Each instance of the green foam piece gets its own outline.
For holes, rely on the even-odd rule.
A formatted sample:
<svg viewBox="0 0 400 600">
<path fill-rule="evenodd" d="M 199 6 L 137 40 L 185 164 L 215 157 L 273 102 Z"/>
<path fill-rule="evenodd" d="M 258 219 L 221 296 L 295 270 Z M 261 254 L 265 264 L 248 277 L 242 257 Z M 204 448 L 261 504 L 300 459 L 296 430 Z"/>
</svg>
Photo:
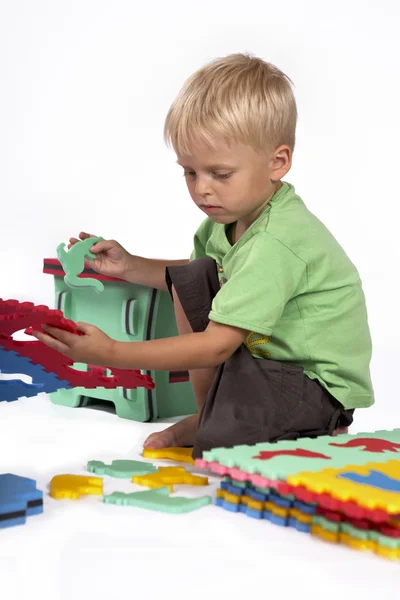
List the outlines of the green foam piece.
<svg viewBox="0 0 400 600">
<path fill-rule="evenodd" d="M 87 467 L 87 471 L 101 475 L 108 475 L 117 478 L 129 478 L 133 476 L 137 476 L 144 475 L 156 472 L 157 468 L 152 464 L 141 461 L 127 460 L 113 460 L 110 466 L 101 461 L 97 461 L 93 460 L 88 462 Z"/>
<path fill-rule="evenodd" d="M 400 458 L 400 429 L 358 433 L 357 435 L 323 436 L 314 439 L 308 438 L 302 438 L 297 440 L 260 443 L 253 446 L 242 445 L 231 448 L 217 448 L 204 452 L 202 458 L 208 462 L 216 462 L 223 466 L 230 468 L 236 468 L 251 474 L 258 474 L 270 480 L 285 480 L 290 476 L 303 471 L 314 472 L 329 468 L 340 468 L 350 465 L 363 465 L 369 462 L 385 462 L 396 457 Z"/>
<path fill-rule="evenodd" d="M 97 292 L 101 292 L 105 289 L 103 283 L 97 279 L 88 277 L 82 278 L 78 277 L 83 271 L 85 267 L 85 258 L 91 259 L 95 259 L 96 255 L 90 252 L 90 248 L 100 241 L 104 240 L 101 236 L 96 238 L 88 238 L 75 244 L 66 252 L 64 248 L 64 243 L 59 244 L 57 248 L 57 256 L 62 266 L 65 273 L 64 280 L 67 285 L 73 288 L 82 287 L 93 287 Z"/>
<path fill-rule="evenodd" d="M 349 535 L 357 539 L 364 540 L 373 539 L 371 535 L 373 532 L 370 530 L 363 530 L 356 527 L 349 523 L 343 522 L 340 525 L 340 531 Z"/>
<path fill-rule="evenodd" d="M 340 523 L 337 523 L 329 520 L 320 515 L 315 515 L 312 521 L 312 525 L 316 525 L 320 526 L 324 529 L 331 532 L 338 533 L 340 530 Z"/>
<path fill-rule="evenodd" d="M 103 503 L 114 504 L 124 506 L 132 506 L 167 513 L 183 513 L 195 510 L 212 503 L 212 496 L 204 496 L 196 498 L 174 497 L 169 497 L 169 487 L 162 487 L 152 490 L 129 493 L 115 492 L 109 495 L 103 495 Z"/>
<path fill-rule="evenodd" d="M 396 549 L 400 548 L 400 539 L 386 536 L 375 530 L 362 530 L 349 523 L 344 522 L 338 523 L 333 522 L 319 515 L 313 517 L 312 525 L 319 525 L 326 530 L 337 533 L 342 532 L 347 534 L 354 538 L 364 541 L 372 540 L 373 541 L 381 546 L 387 547 L 392 549 Z"/>
<path fill-rule="evenodd" d="M 244 489 L 247 487 L 249 487 L 249 482 L 235 480 L 227 476 L 226 475 L 223 479 L 223 481 L 227 483 L 235 486 Z"/>
<path fill-rule="evenodd" d="M 382 546 L 393 549 L 400 549 L 400 538 L 393 538 L 382 534 L 378 531 L 369 531 L 369 538 L 377 543 Z"/>
</svg>

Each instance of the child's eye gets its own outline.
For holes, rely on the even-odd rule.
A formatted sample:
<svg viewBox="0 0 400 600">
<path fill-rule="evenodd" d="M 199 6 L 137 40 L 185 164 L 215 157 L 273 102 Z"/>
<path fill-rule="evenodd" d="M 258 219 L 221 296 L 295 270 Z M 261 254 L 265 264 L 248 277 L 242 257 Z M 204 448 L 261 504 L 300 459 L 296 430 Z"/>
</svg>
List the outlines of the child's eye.
<svg viewBox="0 0 400 600">
<path fill-rule="evenodd" d="M 197 174 L 193 171 L 185 171 L 183 175 L 185 177 L 195 177 L 196 175 Z"/>
<path fill-rule="evenodd" d="M 232 174 L 233 173 L 213 173 L 213 174 L 216 179 L 225 180 L 229 178 Z"/>
</svg>

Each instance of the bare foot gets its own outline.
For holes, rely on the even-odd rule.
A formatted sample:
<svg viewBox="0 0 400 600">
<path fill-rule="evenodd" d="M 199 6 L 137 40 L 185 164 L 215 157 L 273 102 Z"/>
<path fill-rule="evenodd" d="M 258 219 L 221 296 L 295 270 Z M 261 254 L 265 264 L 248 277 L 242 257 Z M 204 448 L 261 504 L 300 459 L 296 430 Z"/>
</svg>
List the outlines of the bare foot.
<svg viewBox="0 0 400 600">
<path fill-rule="evenodd" d="M 342 434 L 347 434 L 348 432 L 348 427 L 340 427 L 336 429 L 335 429 L 332 434 L 334 436 Z"/>
<path fill-rule="evenodd" d="M 153 433 L 145 440 L 143 447 L 158 449 L 172 447 L 193 446 L 197 429 L 198 421 L 198 414 L 196 414 L 188 417 L 162 431 Z"/>
</svg>

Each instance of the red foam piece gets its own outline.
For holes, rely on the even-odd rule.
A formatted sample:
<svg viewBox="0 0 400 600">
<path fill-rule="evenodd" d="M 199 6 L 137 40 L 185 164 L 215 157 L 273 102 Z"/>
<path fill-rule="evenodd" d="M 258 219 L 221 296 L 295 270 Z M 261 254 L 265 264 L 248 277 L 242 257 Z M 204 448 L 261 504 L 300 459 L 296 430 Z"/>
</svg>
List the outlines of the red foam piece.
<svg viewBox="0 0 400 600">
<path fill-rule="evenodd" d="M 356 438 L 348 441 L 344 443 L 329 443 L 330 446 L 346 448 L 351 448 L 364 446 L 363 451 L 374 452 L 379 453 L 387 451 L 390 452 L 398 452 L 398 449 L 400 449 L 400 444 L 387 440 L 375 438 Z"/>
<path fill-rule="evenodd" d="M 265 460 L 269 460 L 277 456 L 297 456 L 303 458 L 314 458 L 325 459 L 329 460 L 332 458 L 323 454 L 305 449 L 297 448 L 289 451 L 289 449 L 273 451 L 261 451 L 258 455 L 253 457 L 254 459 Z"/>
<path fill-rule="evenodd" d="M 341 501 L 327 494 L 320 494 L 310 491 L 303 486 L 293 486 L 287 485 L 287 493 L 292 494 L 299 500 L 308 503 L 315 503 L 323 509 L 335 512 L 340 512 L 353 519 L 360 520 L 366 520 L 383 524 L 388 522 L 394 516 L 380 509 L 369 509 L 361 506 L 351 501 Z"/>
<path fill-rule="evenodd" d="M 12 334 L 24 328 L 28 334 L 34 330 L 38 331 L 42 330 L 41 325 L 45 324 L 60 328 L 77 335 L 84 335 L 77 328 L 74 322 L 63 317 L 62 311 L 50 309 L 46 306 L 36 306 L 32 303 L 25 302 L 21 303 L 15 300 L 0 300 L 0 345 L 7 350 L 16 352 L 21 356 L 27 357 L 34 364 L 41 364 L 46 371 L 53 373 L 62 380 L 67 381 L 74 387 L 81 386 L 89 389 L 99 387 L 110 388 L 123 387 L 129 389 L 133 389 L 140 386 L 152 390 L 155 386 L 151 376 L 141 374 L 140 370 L 126 370 L 107 367 L 90 367 L 89 371 L 79 371 L 73 368 L 74 361 L 39 341 L 17 341 L 12 338 Z M 111 377 L 104 375 L 104 369 L 109 369 L 113 373 Z"/>
</svg>

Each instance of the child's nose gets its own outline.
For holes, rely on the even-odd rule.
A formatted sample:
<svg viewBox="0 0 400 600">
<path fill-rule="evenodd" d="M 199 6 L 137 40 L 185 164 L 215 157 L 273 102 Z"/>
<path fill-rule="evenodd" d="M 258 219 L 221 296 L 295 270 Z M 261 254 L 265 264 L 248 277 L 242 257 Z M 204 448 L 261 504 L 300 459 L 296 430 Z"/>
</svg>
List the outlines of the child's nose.
<svg viewBox="0 0 400 600">
<path fill-rule="evenodd" d="M 195 186 L 195 193 L 201 196 L 205 196 L 211 192 L 210 186 L 206 179 L 205 178 L 197 177 L 196 183 Z"/>
</svg>

